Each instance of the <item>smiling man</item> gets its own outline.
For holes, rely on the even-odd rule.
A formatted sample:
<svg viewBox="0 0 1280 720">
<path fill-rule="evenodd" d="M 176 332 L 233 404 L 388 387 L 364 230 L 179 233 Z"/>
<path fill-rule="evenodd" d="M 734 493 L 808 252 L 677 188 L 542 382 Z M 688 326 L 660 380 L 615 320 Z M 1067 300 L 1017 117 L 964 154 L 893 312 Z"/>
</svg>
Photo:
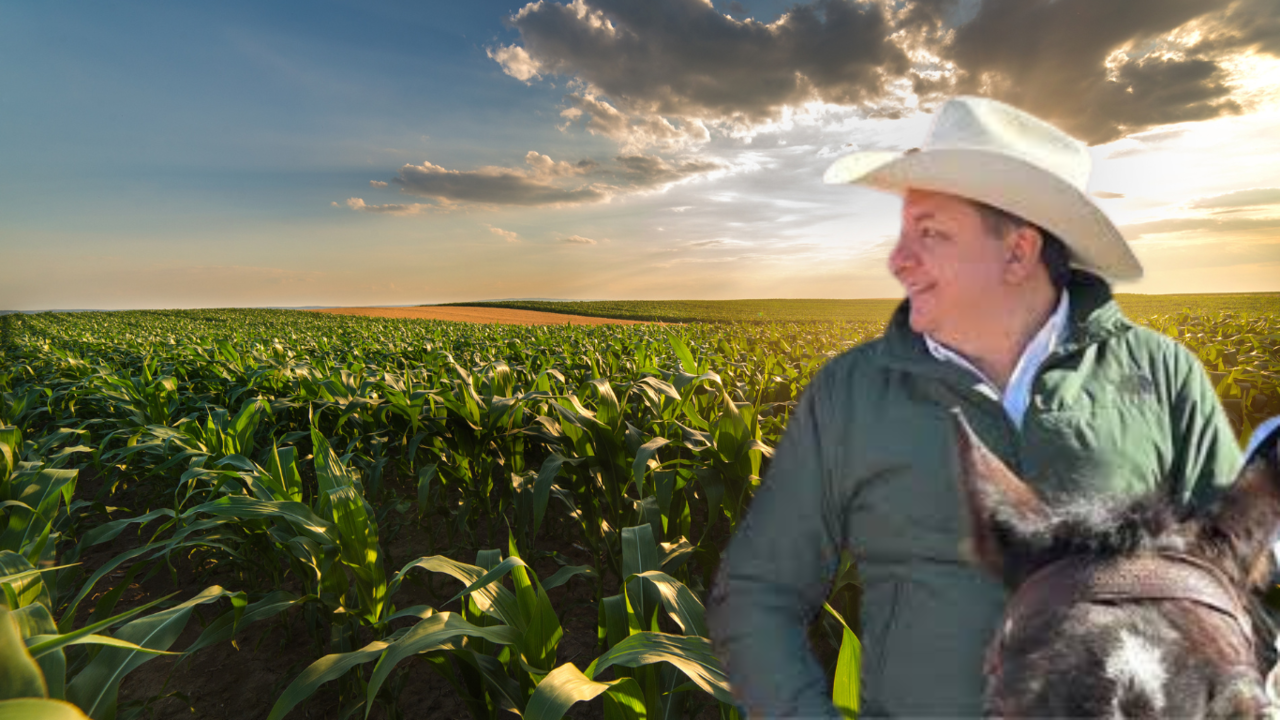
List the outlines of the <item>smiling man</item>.
<svg viewBox="0 0 1280 720">
<path fill-rule="evenodd" d="M 923 149 L 900 153 L 861 153 L 841 158 L 826 173 L 827 182 L 859 184 L 903 196 L 902 228 L 888 266 L 908 295 L 880 339 L 853 349 L 826 364 L 806 389 L 750 510 L 724 554 L 708 607 L 712 636 L 741 704 L 754 717 L 837 717 L 824 676 L 806 642 L 805 629 L 821 606 L 842 549 L 852 553 L 862 579 L 862 716 L 975 716 L 981 713 L 983 651 L 1003 611 L 1004 589 L 970 564 L 961 548 L 966 529 L 955 484 L 958 461 L 951 413 L 958 409 L 986 445 L 1051 503 L 1067 503 L 1101 493 L 1131 496 L 1160 491 L 1187 505 L 1209 502 L 1234 475 L 1242 457 L 1206 372 L 1191 353 L 1171 339 L 1127 321 L 1112 298 L 1108 280 L 1136 279 L 1143 271 L 1121 235 L 1084 192 L 1091 164 L 1085 144 L 1010 106 L 980 98 L 956 98 L 941 107 Z"/>
</svg>

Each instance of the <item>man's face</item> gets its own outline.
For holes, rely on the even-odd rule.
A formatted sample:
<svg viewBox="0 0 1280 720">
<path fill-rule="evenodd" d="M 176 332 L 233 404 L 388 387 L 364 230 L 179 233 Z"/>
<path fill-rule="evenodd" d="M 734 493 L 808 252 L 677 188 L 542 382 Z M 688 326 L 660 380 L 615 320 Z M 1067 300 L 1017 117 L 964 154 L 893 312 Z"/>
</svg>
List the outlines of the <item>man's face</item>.
<svg viewBox="0 0 1280 720">
<path fill-rule="evenodd" d="M 970 330 L 989 323 L 991 312 L 998 312 L 998 294 L 1001 289 L 1005 258 L 1004 244 L 990 236 L 977 210 L 968 201 L 952 195 L 911 189 L 904 198 L 900 237 L 889 258 L 889 269 L 903 286 L 910 301 L 910 326 L 917 332 L 927 333 L 943 342 L 968 335 Z"/>
</svg>

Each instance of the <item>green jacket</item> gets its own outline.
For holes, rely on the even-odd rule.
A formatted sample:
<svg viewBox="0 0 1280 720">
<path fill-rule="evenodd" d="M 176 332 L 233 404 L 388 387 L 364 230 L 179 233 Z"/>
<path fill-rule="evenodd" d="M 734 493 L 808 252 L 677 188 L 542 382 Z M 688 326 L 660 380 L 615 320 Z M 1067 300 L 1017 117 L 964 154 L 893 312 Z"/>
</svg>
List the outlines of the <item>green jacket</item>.
<svg viewBox="0 0 1280 720">
<path fill-rule="evenodd" d="M 862 710 L 864 716 L 976 716 L 981 710 L 983 651 L 1002 613 L 1005 590 L 959 555 L 962 529 L 951 408 L 959 408 L 984 443 L 1051 503 L 1099 492 L 1129 496 L 1158 491 L 1199 507 L 1233 480 L 1241 459 L 1239 447 L 1204 369 L 1190 352 L 1171 339 L 1126 320 L 1103 280 L 1077 271 L 1069 285 L 1070 317 L 1067 338 L 1039 369 L 1022 429 L 1016 428 L 999 403 L 975 389 L 977 379 L 961 367 L 935 359 L 909 325 L 907 303 L 898 308 L 883 337 L 852 349 L 826 363 L 806 389 L 749 510 L 726 550 L 707 608 L 713 640 L 742 706 L 770 717 L 836 717 L 825 676 L 807 645 L 805 628 L 823 604 L 842 548 L 852 552 L 862 583 Z"/>
</svg>

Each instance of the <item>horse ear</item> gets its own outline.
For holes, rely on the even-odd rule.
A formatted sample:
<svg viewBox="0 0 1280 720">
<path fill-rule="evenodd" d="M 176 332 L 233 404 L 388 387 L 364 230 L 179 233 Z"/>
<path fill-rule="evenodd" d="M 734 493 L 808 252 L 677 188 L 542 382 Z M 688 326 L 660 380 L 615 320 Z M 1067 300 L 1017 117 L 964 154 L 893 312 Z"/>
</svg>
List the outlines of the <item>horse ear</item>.
<svg viewBox="0 0 1280 720">
<path fill-rule="evenodd" d="M 1038 539 L 1042 539 L 1053 518 L 1051 512 L 1034 491 L 985 446 L 957 410 L 954 414 L 959 462 L 960 495 L 968 522 L 968 532 L 962 551 L 970 560 L 1010 586 L 1017 585 L 1023 564 L 1018 559 L 1027 557 Z"/>
<path fill-rule="evenodd" d="M 1280 425 L 1270 430 L 1266 437 L 1254 440 L 1254 446 L 1233 485 L 1227 489 L 1209 512 L 1207 521 L 1202 525 L 1201 541 L 1226 551 L 1227 559 L 1236 565 L 1241 577 L 1260 584 L 1267 577 L 1259 577 L 1269 568 L 1268 553 L 1280 528 Z"/>
</svg>

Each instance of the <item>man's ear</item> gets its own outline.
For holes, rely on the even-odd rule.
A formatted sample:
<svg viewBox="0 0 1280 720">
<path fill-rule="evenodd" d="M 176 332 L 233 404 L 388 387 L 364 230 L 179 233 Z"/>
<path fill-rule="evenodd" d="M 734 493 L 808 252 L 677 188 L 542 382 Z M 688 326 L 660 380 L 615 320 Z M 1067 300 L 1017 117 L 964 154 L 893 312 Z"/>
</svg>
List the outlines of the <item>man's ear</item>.
<svg viewBox="0 0 1280 720">
<path fill-rule="evenodd" d="M 1227 489 L 1211 509 L 1201 527 L 1201 541 L 1226 553 L 1226 560 L 1234 565 L 1241 578 L 1258 585 L 1267 580 L 1265 571 L 1270 567 L 1269 552 L 1280 528 L 1280 427 L 1276 427 L 1257 445 L 1231 487 Z"/>
<path fill-rule="evenodd" d="M 1040 249 L 1043 242 L 1043 238 L 1038 228 L 1029 223 L 1009 232 L 1005 239 L 1006 247 L 1006 275 L 1009 279 L 1021 281 L 1031 274 L 1039 265 Z"/>
<path fill-rule="evenodd" d="M 957 409 L 953 414 L 958 455 L 960 493 L 968 525 L 968 532 L 963 550 L 970 560 L 1011 587 L 1021 580 L 1022 562 L 1046 535 L 1054 515 L 1032 489 L 1012 472 L 981 442 Z"/>
</svg>

